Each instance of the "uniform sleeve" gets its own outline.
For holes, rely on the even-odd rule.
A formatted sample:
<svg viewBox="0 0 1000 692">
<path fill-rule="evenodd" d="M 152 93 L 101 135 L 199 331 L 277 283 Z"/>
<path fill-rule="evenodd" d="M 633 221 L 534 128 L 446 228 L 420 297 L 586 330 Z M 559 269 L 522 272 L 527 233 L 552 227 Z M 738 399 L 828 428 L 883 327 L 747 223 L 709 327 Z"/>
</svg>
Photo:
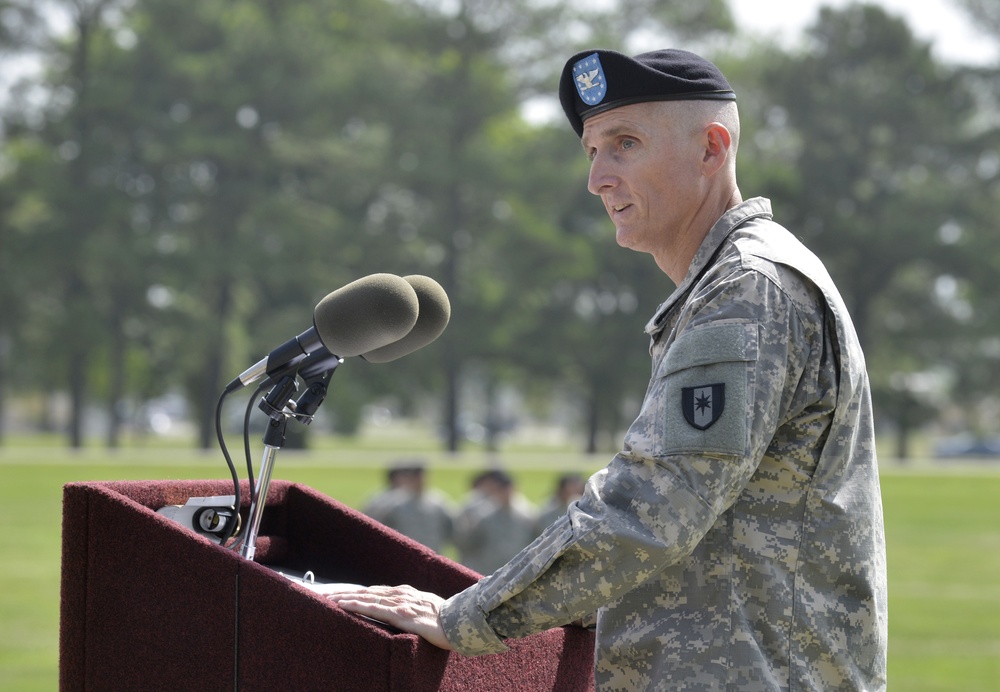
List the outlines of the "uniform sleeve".
<svg viewBox="0 0 1000 692">
<path fill-rule="evenodd" d="M 585 494 L 566 514 L 502 569 L 444 603 L 441 619 L 450 643 L 467 656 L 504 650 L 503 638 L 516 638 L 577 620 L 619 599 L 663 569 L 690 554 L 719 517 L 743 491 L 787 411 L 796 385 L 807 364 L 811 342 L 789 297 L 778 282 L 758 271 L 737 271 L 708 283 L 691 299 L 676 324 L 672 341 L 657 361 L 654 348 L 655 371 L 639 416 L 628 432 L 624 450 L 588 481 Z"/>
</svg>

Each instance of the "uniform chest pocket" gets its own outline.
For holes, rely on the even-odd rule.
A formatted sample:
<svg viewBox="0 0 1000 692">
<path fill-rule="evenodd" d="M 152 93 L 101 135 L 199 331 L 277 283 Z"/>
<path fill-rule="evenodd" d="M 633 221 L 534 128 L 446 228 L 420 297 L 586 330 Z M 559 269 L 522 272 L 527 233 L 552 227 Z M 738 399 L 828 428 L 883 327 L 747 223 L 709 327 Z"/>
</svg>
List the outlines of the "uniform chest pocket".
<svg viewBox="0 0 1000 692">
<path fill-rule="evenodd" d="M 662 427 L 658 436 L 664 454 L 707 453 L 742 456 L 749 453 L 753 400 L 753 394 L 757 385 L 758 329 L 756 322 L 740 321 L 706 325 L 685 331 L 669 347 L 656 373 L 655 380 L 660 408 L 657 417 L 657 425 Z"/>
</svg>

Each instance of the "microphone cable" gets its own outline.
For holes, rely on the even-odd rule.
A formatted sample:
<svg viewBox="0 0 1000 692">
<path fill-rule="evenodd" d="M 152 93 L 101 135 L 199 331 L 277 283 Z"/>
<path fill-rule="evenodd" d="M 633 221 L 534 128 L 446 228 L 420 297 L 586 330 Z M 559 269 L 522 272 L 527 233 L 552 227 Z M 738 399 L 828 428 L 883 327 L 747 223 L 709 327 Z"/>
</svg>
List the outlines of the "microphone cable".
<svg viewBox="0 0 1000 692">
<path fill-rule="evenodd" d="M 218 441 L 233 480 L 234 492 L 234 512 L 238 515 L 241 509 L 242 499 L 238 473 L 234 462 L 228 449 L 224 436 L 222 415 L 225 399 L 232 392 L 224 390 L 217 403 L 215 418 L 215 423 Z M 258 385 L 253 394 L 248 400 L 244 416 L 243 431 L 245 460 L 248 476 L 248 484 L 251 502 L 256 492 L 249 433 L 250 419 L 255 403 L 263 394 L 269 384 L 266 380 Z M 231 545 L 225 545 L 234 535 L 241 522 L 235 518 L 220 537 L 222 546 L 230 550 L 237 550 L 242 543 L 242 539 L 236 541 Z"/>
<path fill-rule="evenodd" d="M 225 388 L 217 403 L 215 414 L 215 424 L 218 442 L 232 477 L 234 489 L 234 512 L 238 515 L 240 511 L 241 501 L 241 493 L 238 473 L 227 447 L 224 436 L 222 422 L 222 413 L 225 400 L 230 392 Z M 220 537 L 222 546 L 227 548 L 226 543 L 233 536 L 234 528 L 238 523 L 234 519 Z"/>
</svg>

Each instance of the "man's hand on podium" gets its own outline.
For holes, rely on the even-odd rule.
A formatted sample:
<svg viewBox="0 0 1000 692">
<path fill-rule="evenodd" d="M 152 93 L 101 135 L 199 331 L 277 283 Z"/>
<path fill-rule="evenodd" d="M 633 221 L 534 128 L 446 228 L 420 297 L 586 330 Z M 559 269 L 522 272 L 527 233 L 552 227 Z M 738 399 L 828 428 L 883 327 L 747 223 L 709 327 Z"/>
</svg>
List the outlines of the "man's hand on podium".
<svg viewBox="0 0 1000 692">
<path fill-rule="evenodd" d="M 350 584 L 318 584 L 308 585 L 311 590 L 324 595 L 338 604 L 344 610 L 384 622 L 402 631 L 418 635 L 441 649 L 454 650 L 446 637 L 439 618 L 440 607 L 446 600 L 433 593 L 420 591 L 408 585 L 367 587 Z"/>
</svg>

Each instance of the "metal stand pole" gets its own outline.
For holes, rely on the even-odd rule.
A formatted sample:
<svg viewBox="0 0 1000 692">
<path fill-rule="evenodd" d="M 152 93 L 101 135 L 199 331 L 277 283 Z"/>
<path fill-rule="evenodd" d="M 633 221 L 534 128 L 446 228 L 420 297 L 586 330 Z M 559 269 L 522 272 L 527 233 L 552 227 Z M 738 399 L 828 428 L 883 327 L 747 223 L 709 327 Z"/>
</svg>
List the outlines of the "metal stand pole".
<svg viewBox="0 0 1000 692">
<path fill-rule="evenodd" d="M 251 500 L 249 523 L 245 539 L 241 547 L 241 554 L 244 558 L 253 561 L 256 548 L 256 542 L 273 470 L 276 453 L 283 443 L 287 420 L 282 416 L 279 420 L 272 419 L 268 429 L 264 436 L 264 453 L 262 458 L 256 492 Z"/>
</svg>

